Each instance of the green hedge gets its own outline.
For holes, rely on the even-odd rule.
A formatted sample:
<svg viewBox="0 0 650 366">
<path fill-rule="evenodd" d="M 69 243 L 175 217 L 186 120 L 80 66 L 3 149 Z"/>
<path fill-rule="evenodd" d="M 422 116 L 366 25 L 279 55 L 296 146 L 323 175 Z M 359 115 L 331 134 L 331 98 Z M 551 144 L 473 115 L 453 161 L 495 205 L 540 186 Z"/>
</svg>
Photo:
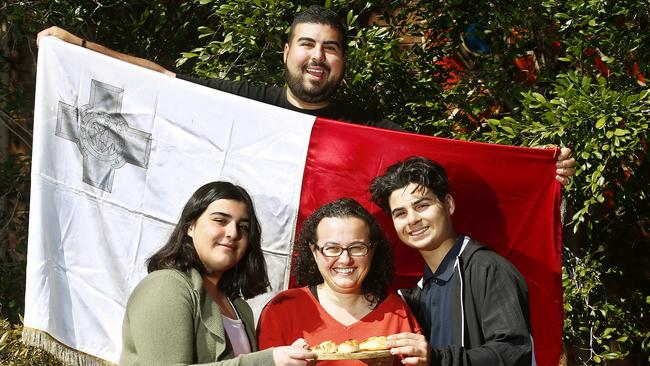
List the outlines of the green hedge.
<svg viewBox="0 0 650 366">
<path fill-rule="evenodd" d="M 283 85 L 282 47 L 293 15 L 310 4 L 325 4 L 343 15 L 349 28 L 348 68 L 344 85 L 337 97 L 362 101 L 366 109 L 381 108 L 382 114 L 418 133 L 476 141 L 531 146 L 554 144 L 572 147 L 579 166 L 573 184 L 566 188 L 567 206 L 563 274 L 565 318 L 565 343 L 570 364 L 589 364 L 624 358 L 639 365 L 649 361 L 650 288 L 647 279 L 650 220 L 648 150 L 650 95 L 644 77 L 650 77 L 650 11 L 646 0 L 596 1 L 432 1 L 410 2 L 366 1 L 271 1 L 249 0 L 225 1 L 113 1 L 100 2 L 46 1 L 4 2 L 0 7 L 11 41 L 9 46 L 28 57 L 27 46 L 39 29 L 56 24 L 115 49 L 158 61 L 166 67 L 209 77 L 244 79 L 278 85 Z M 0 107 L 12 117 L 32 113 L 32 85 L 12 83 L 0 86 Z M 22 298 L 22 290 L 8 285 L 17 273 L 0 271 L 1 299 Z M 2 310 L 15 322 L 23 304 L 17 301 Z M 24 260 L 0 255 L 1 259 L 23 273 Z M 12 236 L 24 239 L 24 227 L 14 226 Z M 463 71 L 451 67 L 450 59 L 464 66 Z M 10 205 L 2 205 L 4 221 Z M 414 46 L 403 45 L 407 40 L 418 40 Z M 367 25 L 380 18 L 380 25 Z"/>
</svg>

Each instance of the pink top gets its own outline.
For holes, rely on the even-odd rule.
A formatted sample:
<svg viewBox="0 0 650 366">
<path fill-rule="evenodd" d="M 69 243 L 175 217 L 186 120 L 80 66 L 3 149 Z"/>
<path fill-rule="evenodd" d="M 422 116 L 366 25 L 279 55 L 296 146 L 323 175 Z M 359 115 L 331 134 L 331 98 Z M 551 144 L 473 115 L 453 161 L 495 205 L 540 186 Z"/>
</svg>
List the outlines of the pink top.
<svg viewBox="0 0 650 366">
<path fill-rule="evenodd" d="M 251 352 L 251 348 L 246 331 L 244 324 L 240 318 L 238 313 L 237 315 L 237 319 L 232 319 L 224 315 L 222 315 L 223 326 L 232 347 L 234 355 L 237 356 L 242 354 L 246 354 Z M 235 307 L 231 302 L 232 307 L 236 311 Z"/>
</svg>

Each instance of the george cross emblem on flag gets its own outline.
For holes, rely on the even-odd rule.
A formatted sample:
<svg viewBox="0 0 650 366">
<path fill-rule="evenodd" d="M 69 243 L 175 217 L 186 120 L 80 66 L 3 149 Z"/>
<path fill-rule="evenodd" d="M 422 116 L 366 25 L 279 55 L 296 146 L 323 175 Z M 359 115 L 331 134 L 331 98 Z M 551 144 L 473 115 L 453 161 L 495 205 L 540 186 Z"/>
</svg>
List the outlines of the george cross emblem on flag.
<svg viewBox="0 0 650 366">
<path fill-rule="evenodd" d="M 56 130 L 55 135 L 76 143 L 83 157 L 83 182 L 111 193 L 115 171 L 128 163 L 147 169 L 151 145 L 151 134 L 134 128 L 130 127 L 121 112 L 124 90 L 114 86 L 92 79 L 89 103 L 78 108 L 69 104 L 59 101 Z"/>
</svg>

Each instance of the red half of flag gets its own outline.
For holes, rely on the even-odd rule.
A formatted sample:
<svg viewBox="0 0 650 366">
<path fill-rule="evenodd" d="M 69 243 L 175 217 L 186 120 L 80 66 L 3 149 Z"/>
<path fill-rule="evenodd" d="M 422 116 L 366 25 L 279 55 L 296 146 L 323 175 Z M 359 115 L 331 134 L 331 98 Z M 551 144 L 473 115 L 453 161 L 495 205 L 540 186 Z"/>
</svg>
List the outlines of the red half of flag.
<svg viewBox="0 0 650 366">
<path fill-rule="evenodd" d="M 539 365 L 557 365 L 560 357 L 563 321 L 561 273 L 561 221 L 559 211 L 561 188 L 555 179 L 555 151 L 551 149 L 537 149 L 460 141 L 352 125 L 318 118 L 313 127 L 304 172 L 297 229 L 307 216 L 324 203 L 343 197 L 355 198 L 378 218 L 393 245 L 396 275 L 394 287 L 413 286 L 421 276 L 424 264 L 418 252 L 407 247 L 398 240 L 389 217 L 370 201 L 369 184 L 374 177 L 383 173 L 387 167 L 410 156 L 419 155 L 439 162 L 447 172 L 456 206 L 453 220 L 456 232 L 467 235 L 491 247 L 514 264 L 527 280 L 536 359 Z"/>
</svg>

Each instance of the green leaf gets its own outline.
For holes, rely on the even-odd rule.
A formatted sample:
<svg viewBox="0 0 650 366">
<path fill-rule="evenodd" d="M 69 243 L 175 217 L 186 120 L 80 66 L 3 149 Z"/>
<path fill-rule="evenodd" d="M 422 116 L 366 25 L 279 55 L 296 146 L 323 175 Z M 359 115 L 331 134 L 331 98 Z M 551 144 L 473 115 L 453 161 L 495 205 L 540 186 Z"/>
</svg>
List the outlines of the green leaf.
<svg viewBox="0 0 650 366">
<path fill-rule="evenodd" d="M 532 93 L 532 94 L 535 99 L 541 103 L 546 103 L 546 99 L 542 94 L 535 92 Z"/>
<path fill-rule="evenodd" d="M 197 29 L 199 33 L 214 33 L 214 31 L 210 28 L 206 26 L 199 26 Z"/>
<path fill-rule="evenodd" d="M 609 64 L 613 63 L 614 59 L 613 57 L 607 56 L 602 56 L 601 59 L 604 62 Z"/>
<path fill-rule="evenodd" d="M 594 362 L 599 363 L 602 361 L 601 357 L 597 355 L 596 356 L 595 354 L 593 358 Z"/>
<path fill-rule="evenodd" d="M 614 131 L 614 135 L 617 136 L 623 136 L 629 133 L 629 131 L 627 130 L 621 129 L 617 129 Z"/>
<path fill-rule="evenodd" d="M 179 58 L 176 62 L 176 67 L 179 67 L 186 63 L 188 60 L 188 58 Z"/>
<path fill-rule="evenodd" d="M 599 118 L 595 125 L 596 128 L 598 129 L 602 129 L 605 125 L 607 118 L 608 117 L 604 116 L 600 118 Z"/>
<path fill-rule="evenodd" d="M 623 354 L 620 352 L 609 352 L 602 356 L 605 356 L 603 357 L 609 360 L 614 360 L 622 358 Z M 605 347 L 608 348 L 610 347 Z"/>
</svg>

